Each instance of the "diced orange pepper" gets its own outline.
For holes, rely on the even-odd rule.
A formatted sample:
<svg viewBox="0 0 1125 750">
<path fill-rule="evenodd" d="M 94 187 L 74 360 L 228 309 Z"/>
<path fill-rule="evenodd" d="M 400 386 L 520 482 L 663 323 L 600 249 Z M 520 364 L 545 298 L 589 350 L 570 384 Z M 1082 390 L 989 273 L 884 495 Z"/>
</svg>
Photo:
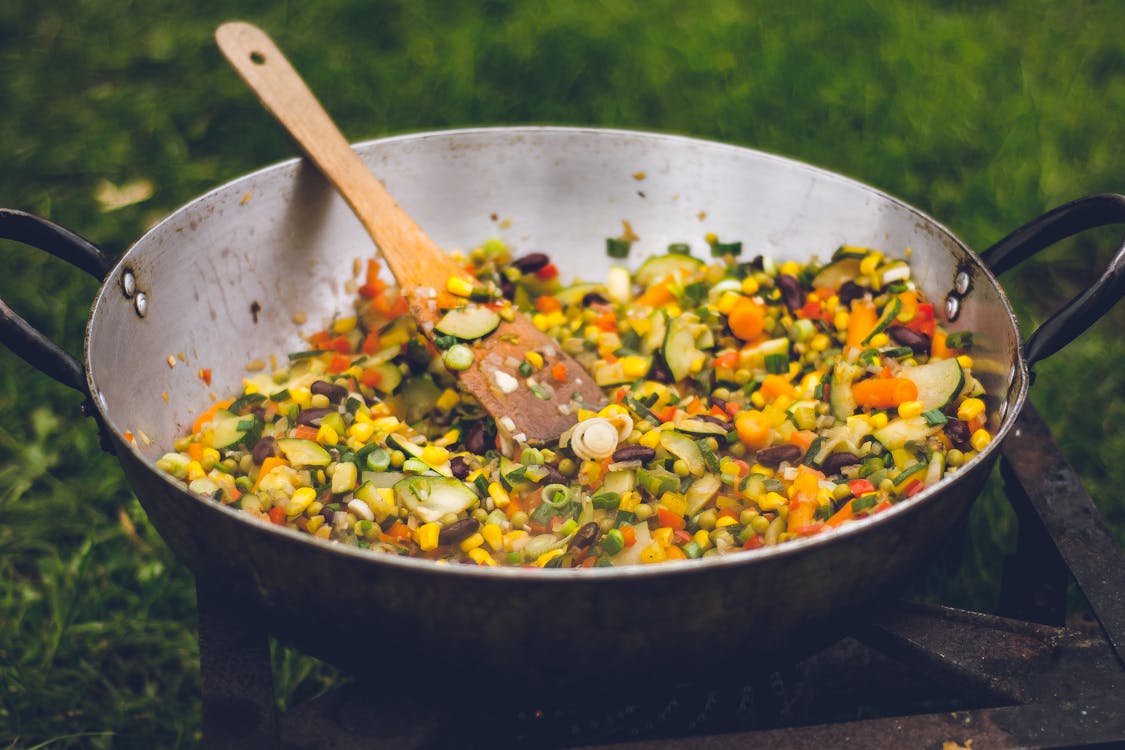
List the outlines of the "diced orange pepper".
<svg viewBox="0 0 1125 750">
<path fill-rule="evenodd" d="M 281 506 L 275 505 L 268 511 L 268 515 L 271 522 L 277 525 L 284 525 L 285 521 L 285 511 Z"/>
<path fill-rule="evenodd" d="M 562 310 L 562 303 L 553 295 L 546 294 L 538 297 L 535 302 L 536 311 L 543 313 L 550 313 Z"/>
<path fill-rule="evenodd" d="M 565 382 L 567 378 L 567 369 L 565 364 L 561 363 L 558 363 L 551 367 L 551 377 L 558 382 Z"/>
<path fill-rule="evenodd" d="M 351 358 L 340 354 L 333 356 L 333 357 L 328 366 L 328 371 L 333 374 L 338 374 L 351 367 Z"/>
<path fill-rule="evenodd" d="M 259 472 L 258 477 L 253 486 L 253 489 L 257 489 L 263 477 L 269 473 L 275 468 L 279 466 L 289 466 L 288 462 L 283 458 L 276 456 L 270 456 L 263 460 Z"/>
<path fill-rule="evenodd" d="M 609 333 L 616 332 L 618 328 L 617 317 L 612 313 L 608 312 L 603 314 L 594 320 L 594 325 L 600 330 Z"/>
<path fill-rule="evenodd" d="M 401 521 L 395 521 L 385 534 L 395 541 L 402 542 L 409 540 L 411 537 L 411 532 L 409 527 Z"/>
<path fill-rule="evenodd" d="M 294 428 L 294 432 L 293 436 L 300 439 L 315 440 L 317 436 L 318 432 L 317 428 L 309 425 L 299 425 Z"/>
<path fill-rule="evenodd" d="M 666 560 L 678 560 L 687 559 L 687 556 L 681 548 L 673 545 L 666 548 L 665 549 Z"/>
<path fill-rule="evenodd" d="M 626 547 L 632 547 L 636 542 L 636 533 L 632 525 L 625 525 L 619 528 Z"/>
<path fill-rule="evenodd" d="M 947 347 L 947 334 L 942 329 L 936 329 L 932 337 L 931 344 L 931 357 L 935 359 L 945 359 L 951 356 L 952 350 Z"/>
<path fill-rule="evenodd" d="M 657 507 L 657 514 L 659 526 L 671 528 L 677 530 L 682 529 L 686 527 L 686 522 L 684 518 L 678 514 L 664 507 Z"/>
<path fill-rule="evenodd" d="M 370 388 L 377 387 L 384 377 L 381 372 L 373 368 L 366 368 L 361 372 L 360 379 L 361 384 Z"/>
<path fill-rule="evenodd" d="M 670 276 L 650 286 L 640 295 L 634 300 L 638 304 L 653 307 L 659 307 L 667 304 L 677 299 L 671 289 L 673 278 Z"/>
<path fill-rule="evenodd" d="M 847 343 L 848 347 L 860 348 L 864 340 L 874 328 L 878 319 L 876 308 L 872 302 L 865 300 L 853 300 L 851 304 L 847 332 Z"/>
<path fill-rule="evenodd" d="M 796 394 L 796 389 L 786 377 L 778 374 L 767 374 L 760 387 L 760 394 L 768 401 L 773 401 L 783 395 L 792 397 Z"/>
<path fill-rule="evenodd" d="M 191 442 L 187 447 L 187 453 L 190 459 L 194 461 L 201 461 L 205 447 L 201 442 Z"/>
<path fill-rule="evenodd" d="M 803 452 L 807 452 L 810 447 L 817 436 L 816 433 L 810 430 L 797 430 L 789 437 L 789 442 L 801 448 Z"/>
</svg>

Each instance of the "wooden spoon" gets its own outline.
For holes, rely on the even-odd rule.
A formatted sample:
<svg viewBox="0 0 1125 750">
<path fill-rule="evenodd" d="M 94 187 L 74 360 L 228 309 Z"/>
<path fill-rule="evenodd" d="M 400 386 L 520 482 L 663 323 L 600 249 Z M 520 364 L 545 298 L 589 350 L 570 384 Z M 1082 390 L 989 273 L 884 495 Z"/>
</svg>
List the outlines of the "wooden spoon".
<svg viewBox="0 0 1125 750">
<path fill-rule="evenodd" d="M 265 32 L 249 23 L 232 22 L 221 25 L 215 33 L 219 48 L 265 106 L 344 197 L 371 236 L 396 279 L 421 330 L 430 338 L 446 310 L 466 306 L 467 300 L 446 291 L 450 277 L 473 278 L 422 231 L 353 150 L 303 80 Z M 604 395 L 593 379 L 576 361 L 562 352 L 556 342 L 535 327 L 527 317 L 517 312 L 512 321 L 501 321 L 498 328 L 478 341 L 466 342 L 475 354 L 472 365 L 459 373 L 462 384 L 495 419 L 503 439 L 535 445 L 552 443 L 575 422 L 578 405 L 596 409 L 604 404 Z M 532 375 L 545 399 L 535 393 L 516 367 L 531 350 L 544 358 L 543 368 Z M 566 371 L 562 381 L 551 376 Z"/>
</svg>

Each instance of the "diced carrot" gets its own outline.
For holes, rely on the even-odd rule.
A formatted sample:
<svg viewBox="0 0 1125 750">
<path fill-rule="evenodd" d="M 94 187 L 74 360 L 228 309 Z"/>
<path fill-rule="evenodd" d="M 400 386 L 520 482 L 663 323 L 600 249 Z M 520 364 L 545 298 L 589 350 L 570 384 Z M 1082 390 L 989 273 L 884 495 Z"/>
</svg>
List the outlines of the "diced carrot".
<svg viewBox="0 0 1125 750">
<path fill-rule="evenodd" d="M 671 289 L 671 276 L 666 279 L 650 286 L 634 300 L 638 304 L 653 307 L 658 307 L 663 306 L 677 299 Z"/>
<path fill-rule="evenodd" d="M 341 354 L 346 354 L 352 352 L 352 346 L 350 340 L 345 336 L 341 335 L 331 339 L 330 348 Z"/>
<path fill-rule="evenodd" d="M 764 542 L 761 536 L 755 535 L 751 535 L 743 545 L 743 549 L 748 550 L 756 549 L 764 546 Z"/>
<path fill-rule="evenodd" d="M 686 522 L 684 518 L 678 514 L 664 507 L 657 507 L 658 522 L 660 526 L 671 528 L 677 530 L 682 529 L 686 527 Z"/>
<path fill-rule="evenodd" d="M 778 374 L 767 374 L 764 379 L 760 387 L 761 395 L 768 401 L 773 401 L 782 395 L 792 397 L 796 394 L 796 389 L 786 377 Z"/>
<path fill-rule="evenodd" d="M 317 428 L 310 425 L 299 425 L 294 428 L 293 437 L 301 439 L 312 440 L 316 439 L 318 432 Z"/>
<path fill-rule="evenodd" d="M 836 527 L 847 521 L 856 518 L 852 506 L 855 498 L 852 498 L 827 520 L 826 525 L 830 527 Z"/>
<path fill-rule="evenodd" d="M 380 279 L 380 273 L 381 267 L 379 262 L 374 259 L 367 259 L 365 283 L 370 286 L 374 286 L 383 280 Z"/>
<path fill-rule="evenodd" d="M 324 329 L 313 334 L 309 337 L 309 341 L 312 347 L 316 349 L 328 349 L 331 345 L 332 337 L 330 333 Z"/>
<path fill-rule="evenodd" d="M 872 302 L 865 300 L 853 300 L 851 304 L 847 332 L 847 346 L 859 348 L 864 340 L 874 328 L 878 318 L 875 306 Z"/>
<path fill-rule="evenodd" d="M 673 405 L 668 405 L 657 415 L 662 422 L 669 422 L 674 419 L 677 412 L 677 407 Z"/>
<path fill-rule="evenodd" d="M 672 545 L 665 548 L 666 560 L 678 560 L 687 559 L 687 556 L 681 548 L 677 546 Z"/>
<path fill-rule="evenodd" d="M 187 447 L 187 452 L 190 459 L 196 461 L 201 461 L 205 447 L 201 442 L 191 442 Z"/>
<path fill-rule="evenodd" d="M 551 367 L 551 377 L 558 382 L 565 382 L 567 378 L 567 369 L 565 364 L 561 363 L 558 363 Z"/>
<path fill-rule="evenodd" d="M 409 540 L 411 537 L 411 532 L 409 527 L 401 521 L 395 521 L 385 534 L 395 541 L 402 542 Z"/>
<path fill-rule="evenodd" d="M 361 346 L 361 353 L 366 354 L 372 354 L 379 350 L 380 346 L 380 339 L 378 333 L 375 331 L 371 331 L 366 336 Z"/>
<path fill-rule="evenodd" d="M 215 414 L 218 410 L 227 408 L 233 401 L 230 399 L 224 399 L 214 403 L 206 410 L 193 422 L 192 429 L 192 433 L 195 434 L 200 432 L 204 424 L 213 420 Z"/>
<path fill-rule="evenodd" d="M 852 395 L 858 405 L 864 407 L 883 409 L 896 407 L 905 402 L 917 399 L 918 391 L 916 384 L 912 381 L 904 378 L 872 378 L 858 382 L 852 385 Z"/>
<path fill-rule="evenodd" d="M 626 547 L 632 547 L 636 542 L 636 533 L 633 526 L 627 524 L 619 528 Z"/>
<path fill-rule="evenodd" d="M 852 494 L 856 497 L 871 493 L 875 491 L 873 484 L 868 480 L 864 478 L 860 478 L 852 480 L 847 483 Z"/>
<path fill-rule="evenodd" d="M 361 384 L 370 388 L 376 387 L 382 381 L 383 377 L 381 372 L 374 368 L 366 368 L 361 372 L 360 379 Z"/>
<path fill-rule="evenodd" d="M 769 443 L 771 429 L 768 423 L 756 411 L 744 411 L 739 413 L 735 419 L 735 426 L 739 439 L 746 447 L 756 450 L 766 447 Z"/>
<path fill-rule="evenodd" d="M 285 521 L 285 511 L 281 506 L 275 505 L 268 511 L 268 515 L 271 522 L 277 525 L 284 525 Z"/>
<path fill-rule="evenodd" d="M 338 374 L 349 368 L 351 364 L 351 358 L 340 354 L 333 356 L 333 357 L 328 366 L 328 371 L 333 374 Z"/>
<path fill-rule="evenodd" d="M 810 430 L 797 430 L 790 437 L 789 442 L 801 448 L 803 452 L 807 452 L 810 447 L 817 436 L 816 433 Z"/>
<path fill-rule="evenodd" d="M 554 295 L 546 294 L 538 297 L 535 302 L 536 311 L 543 313 L 550 313 L 562 310 L 562 304 Z"/>
<path fill-rule="evenodd" d="M 761 306 L 749 298 L 742 298 L 728 314 L 728 325 L 735 336 L 744 341 L 753 341 L 760 337 L 764 329 L 764 312 Z"/>
<path fill-rule="evenodd" d="M 737 351 L 730 350 L 722 353 L 713 359 L 713 365 L 716 367 L 722 367 L 733 368 L 737 367 L 739 360 L 739 355 Z"/>
</svg>

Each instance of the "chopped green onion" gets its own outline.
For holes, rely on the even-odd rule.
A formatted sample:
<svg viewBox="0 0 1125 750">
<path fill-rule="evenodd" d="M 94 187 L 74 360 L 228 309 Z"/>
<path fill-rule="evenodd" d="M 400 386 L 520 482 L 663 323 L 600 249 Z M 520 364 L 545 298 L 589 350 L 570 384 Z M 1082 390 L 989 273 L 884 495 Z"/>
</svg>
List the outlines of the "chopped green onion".
<svg viewBox="0 0 1125 750">
<path fill-rule="evenodd" d="M 865 511 L 871 508 L 877 503 L 878 497 L 878 493 L 869 493 L 853 500 L 852 505 L 853 512 L 857 513 Z"/>
<path fill-rule="evenodd" d="M 607 554 L 612 556 L 623 550 L 625 545 L 623 536 L 619 529 L 613 528 L 608 531 L 604 536 L 601 543 L 602 548 Z"/>
<path fill-rule="evenodd" d="M 605 492 L 594 496 L 591 500 L 594 508 L 599 509 L 612 510 L 618 508 L 620 501 L 620 497 L 618 493 L 614 492 Z"/>
<path fill-rule="evenodd" d="M 389 452 L 384 449 L 377 447 L 366 455 L 366 465 L 369 470 L 377 472 L 384 472 L 389 468 L 391 459 Z"/>
<path fill-rule="evenodd" d="M 716 257 L 726 255 L 731 255 L 736 256 L 741 254 L 742 250 L 742 242 L 728 242 L 730 243 L 715 242 L 711 247 L 711 254 Z"/>
<path fill-rule="evenodd" d="M 631 249 L 631 242 L 620 238 L 606 238 L 606 252 L 609 257 L 621 259 L 628 257 Z"/>
<path fill-rule="evenodd" d="M 412 457 L 405 460 L 402 467 L 403 471 L 407 473 L 411 473 L 420 474 L 430 470 L 430 466 L 423 461 Z"/>
<path fill-rule="evenodd" d="M 269 395 L 269 399 L 274 402 L 280 402 L 290 398 L 291 394 L 288 388 L 286 388 L 279 391 Z"/>
<path fill-rule="evenodd" d="M 682 546 L 682 550 L 688 558 L 695 559 L 702 556 L 702 550 L 697 542 L 693 540 Z"/>
<path fill-rule="evenodd" d="M 789 368 L 789 359 L 787 354 L 777 353 L 765 355 L 765 366 L 768 373 L 773 374 L 784 374 L 788 372 Z"/>
<path fill-rule="evenodd" d="M 529 383 L 529 388 L 535 396 L 541 400 L 550 400 L 551 395 L 540 386 L 534 383 Z"/>
<path fill-rule="evenodd" d="M 899 359 L 913 355 L 913 350 L 908 347 L 895 347 L 882 350 L 881 355 L 893 359 Z"/>
<path fill-rule="evenodd" d="M 475 360 L 475 356 L 471 348 L 464 344 L 458 343 L 451 346 L 443 353 L 442 358 L 443 364 L 451 370 L 458 371 L 463 371 L 469 369 Z"/>
<path fill-rule="evenodd" d="M 689 243 L 682 243 L 678 242 L 676 243 L 670 243 L 667 248 L 667 252 L 671 254 L 677 254 L 690 255 L 691 251 Z"/>
<path fill-rule="evenodd" d="M 325 350 L 305 350 L 307 351 L 296 352 L 288 354 L 288 360 L 293 361 L 315 357 L 325 353 Z"/>
<path fill-rule="evenodd" d="M 442 334 L 435 337 L 433 341 L 435 347 L 442 350 L 446 350 L 457 344 L 459 340 L 454 336 Z"/>
<path fill-rule="evenodd" d="M 922 415 L 929 426 L 936 426 L 944 424 L 948 421 L 945 415 L 940 410 L 935 408 L 925 412 Z"/>
</svg>

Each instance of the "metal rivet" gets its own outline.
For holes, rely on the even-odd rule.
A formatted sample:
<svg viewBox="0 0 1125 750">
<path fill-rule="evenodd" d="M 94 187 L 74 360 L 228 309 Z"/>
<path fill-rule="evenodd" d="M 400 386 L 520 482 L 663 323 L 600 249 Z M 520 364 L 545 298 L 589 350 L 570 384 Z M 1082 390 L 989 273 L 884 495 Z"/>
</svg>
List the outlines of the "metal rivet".
<svg viewBox="0 0 1125 750">
<path fill-rule="evenodd" d="M 968 293 L 970 287 L 971 281 L 969 274 L 965 271 L 959 271 L 955 278 L 955 288 L 959 295 L 964 295 Z"/>
<path fill-rule="evenodd" d="M 946 311 L 947 319 L 952 322 L 959 316 L 960 310 L 960 299 L 951 293 L 946 299 Z"/>
<path fill-rule="evenodd" d="M 136 291 L 136 280 L 134 274 L 130 271 L 125 271 L 122 277 L 122 287 L 125 298 L 132 298 Z"/>
<path fill-rule="evenodd" d="M 138 315 L 143 318 L 147 312 L 147 297 L 143 291 L 136 294 L 135 301 L 135 308 Z"/>
</svg>

